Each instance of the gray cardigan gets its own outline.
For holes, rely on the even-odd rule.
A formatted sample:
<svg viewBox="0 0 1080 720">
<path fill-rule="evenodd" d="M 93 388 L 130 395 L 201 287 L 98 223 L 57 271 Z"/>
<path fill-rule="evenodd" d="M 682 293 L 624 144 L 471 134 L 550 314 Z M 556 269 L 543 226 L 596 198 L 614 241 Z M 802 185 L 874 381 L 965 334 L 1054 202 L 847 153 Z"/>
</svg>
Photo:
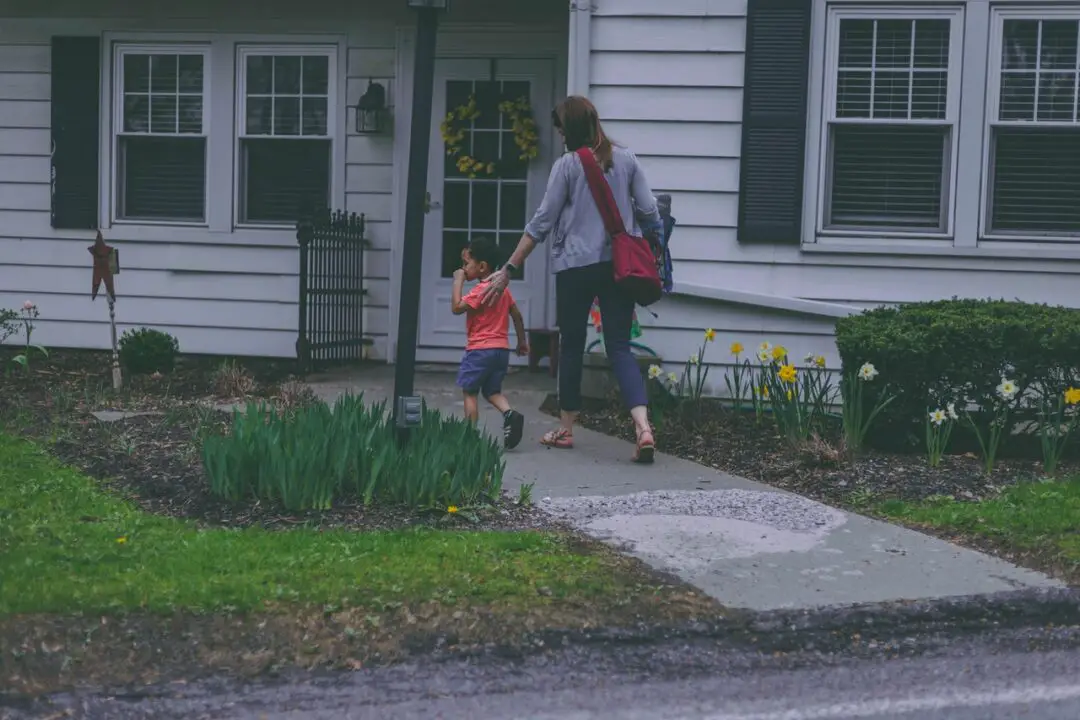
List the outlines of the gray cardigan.
<svg viewBox="0 0 1080 720">
<path fill-rule="evenodd" d="M 556 161 L 551 171 L 545 195 L 539 207 L 524 231 L 539 243 L 551 239 L 552 271 L 557 272 L 611 260 L 611 243 L 588 185 L 580 159 L 576 153 L 566 153 Z M 656 201 L 639 161 L 628 148 L 613 147 L 613 167 L 605 174 L 627 230 L 637 235 L 642 234 L 634 213 L 654 224 L 661 221 Z"/>
</svg>

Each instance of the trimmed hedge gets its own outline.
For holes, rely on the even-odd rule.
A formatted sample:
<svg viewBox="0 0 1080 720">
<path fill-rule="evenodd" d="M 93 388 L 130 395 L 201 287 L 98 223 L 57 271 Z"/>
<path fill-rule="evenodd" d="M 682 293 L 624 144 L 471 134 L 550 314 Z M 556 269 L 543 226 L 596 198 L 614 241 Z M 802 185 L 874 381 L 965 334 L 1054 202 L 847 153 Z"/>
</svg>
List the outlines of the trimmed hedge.
<svg viewBox="0 0 1080 720">
<path fill-rule="evenodd" d="M 1080 309 L 998 300 L 956 299 L 879 308 L 837 321 L 836 341 L 844 372 L 855 372 L 863 363 L 870 362 L 879 370 L 881 384 L 875 388 L 880 394 L 885 386 L 898 397 L 876 419 L 867 441 L 880 449 L 922 445 L 926 407 L 941 407 L 951 401 L 964 408 L 965 403 L 990 408 L 1003 375 L 1015 381 L 1020 389 L 1010 415 L 1010 425 L 1032 419 L 1041 393 L 1061 393 L 1080 377 Z M 1010 434 L 1003 435 L 1003 449 Z"/>
</svg>

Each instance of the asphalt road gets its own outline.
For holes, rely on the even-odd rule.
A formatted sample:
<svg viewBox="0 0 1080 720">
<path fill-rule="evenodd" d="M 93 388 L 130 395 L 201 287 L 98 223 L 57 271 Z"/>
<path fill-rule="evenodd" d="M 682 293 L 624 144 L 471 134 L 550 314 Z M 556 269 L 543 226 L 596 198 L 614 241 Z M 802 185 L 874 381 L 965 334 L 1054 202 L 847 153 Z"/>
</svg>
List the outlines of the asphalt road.
<svg viewBox="0 0 1080 720">
<path fill-rule="evenodd" d="M 487 657 L 423 662 L 313 678 L 308 675 L 254 685 L 233 686 L 226 682 L 172 686 L 136 696 L 63 696 L 34 711 L 6 709 L 11 718 L 84 718 L 88 720 L 198 719 L 213 720 L 599 720 L 852 720 L 859 717 L 880 720 L 1074 720 L 1080 717 L 1080 631 L 1073 629 L 1014 631 L 961 639 L 929 636 L 861 646 L 852 652 L 806 650 L 792 653 L 750 652 L 705 641 L 565 649 L 523 657 Z"/>
</svg>

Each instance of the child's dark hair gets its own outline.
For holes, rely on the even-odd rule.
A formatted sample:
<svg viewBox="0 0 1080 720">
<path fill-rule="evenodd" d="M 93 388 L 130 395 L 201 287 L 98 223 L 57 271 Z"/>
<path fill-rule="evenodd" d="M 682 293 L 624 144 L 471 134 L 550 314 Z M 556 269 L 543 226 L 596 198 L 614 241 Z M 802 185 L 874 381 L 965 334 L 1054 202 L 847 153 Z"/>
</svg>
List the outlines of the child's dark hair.
<svg viewBox="0 0 1080 720">
<path fill-rule="evenodd" d="M 502 253 L 500 248 L 492 238 L 484 236 L 473 238 L 468 247 L 470 256 L 478 263 L 484 262 L 488 264 L 489 268 L 493 271 L 500 266 L 502 259 Z"/>
</svg>

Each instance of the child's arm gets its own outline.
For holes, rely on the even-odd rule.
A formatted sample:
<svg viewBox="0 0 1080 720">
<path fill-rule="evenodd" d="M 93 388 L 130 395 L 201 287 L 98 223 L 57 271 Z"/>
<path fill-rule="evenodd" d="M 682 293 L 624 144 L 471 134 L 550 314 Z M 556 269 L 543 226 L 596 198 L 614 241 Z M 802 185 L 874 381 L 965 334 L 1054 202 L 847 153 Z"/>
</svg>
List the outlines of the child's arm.
<svg viewBox="0 0 1080 720">
<path fill-rule="evenodd" d="M 459 315 L 465 313 L 472 307 L 464 301 L 462 297 L 462 291 L 465 279 L 465 274 L 463 269 L 460 268 L 454 272 L 452 289 L 451 304 L 451 309 L 454 315 Z"/>
<path fill-rule="evenodd" d="M 528 355 L 529 350 L 528 339 L 524 323 L 523 317 L 518 308 L 516 303 L 512 303 L 509 310 L 509 313 L 514 325 L 516 335 L 518 340 L 517 353 L 520 356 Z"/>
</svg>

